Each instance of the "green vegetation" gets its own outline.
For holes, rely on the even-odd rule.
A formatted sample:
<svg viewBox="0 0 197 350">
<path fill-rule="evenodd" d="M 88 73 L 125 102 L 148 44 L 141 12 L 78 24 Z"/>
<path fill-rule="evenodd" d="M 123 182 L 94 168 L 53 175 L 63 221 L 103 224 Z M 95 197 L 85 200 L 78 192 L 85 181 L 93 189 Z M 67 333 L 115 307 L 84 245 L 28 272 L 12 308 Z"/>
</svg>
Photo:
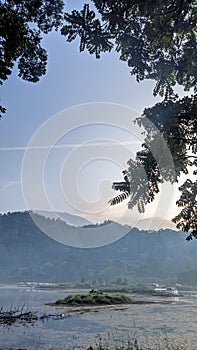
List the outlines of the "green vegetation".
<svg viewBox="0 0 197 350">
<path fill-rule="evenodd" d="M 63 299 L 62 300 L 58 300 L 54 303 L 57 305 L 76 306 L 85 306 L 104 305 L 127 304 L 129 304 L 132 302 L 132 299 L 127 296 L 120 294 L 107 294 L 96 290 L 92 290 L 87 294 L 79 294 L 69 295 Z"/>
<path fill-rule="evenodd" d="M 85 288 L 89 290 L 93 288 L 101 290 L 107 287 L 111 290 L 131 291 L 134 287 L 144 288 L 144 284 L 154 282 L 161 285 L 190 284 L 194 285 L 196 278 L 187 279 L 187 273 L 181 276 L 180 274 L 189 270 L 194 271 L 196 268 L 196 258 L 197 240 L 194 241 L 192 245 L 186 243 L 184 236 L 181 232 L 177 232 L 170 230 L 161 230 L 158 232 L 151 232 L 141 231 L 136 228 L 128 229 L 128 234 L 118 241 L 104 247 L 92 249 L 81 249 L 64 246 L 51 239 L 39 230 L 27 212 L 23 213 L 13 213 L 5 215 L 0 215 L 0 283 L 6 282 L 51 282 L 61 284 L 61 288 Z M 58 230 L 59 221 L 55 222 L 42 218 L 46 221 L 46 225 L 52 224 L 54 229 Z M 121 225 L 114 223 L 110 229 L 122 230 Z M 72 229 L 64 223 L 65 231 Z M 77 230 L 85 230 L 80 228 L 74 228 Z M 85 228 L 89 231 L 93 228 Z"/>
<path fill-rule="evenodd" d="M 194 287 L 192 286 L 197 286 L 197 268 L 192 268 L 194 269 L 187 269 L 187 270 L 180 273 L 178 277 L 178 283 L 191 286 Z"/>
</svg>

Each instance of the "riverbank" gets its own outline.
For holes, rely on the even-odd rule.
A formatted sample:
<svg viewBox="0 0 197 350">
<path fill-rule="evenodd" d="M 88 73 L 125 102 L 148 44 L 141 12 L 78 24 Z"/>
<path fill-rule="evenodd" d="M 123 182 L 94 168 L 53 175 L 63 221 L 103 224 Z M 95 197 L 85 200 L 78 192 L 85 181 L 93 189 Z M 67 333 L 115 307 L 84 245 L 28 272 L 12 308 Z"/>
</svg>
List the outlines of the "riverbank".
<svg viewBox="0 0 197 350">
<path fill-rule="evenodd" d="M 117 293 L 109 294 L 93 290 L 92 289 L 89 293 L 85 294 L 72 294 L 67 296 L 63 299 L 60 299 L 54 302 L 50 303 L 46 303 L 45 305 L 54 307 L 59 308 L 66 308 L 66 312 L 70 312 L 77 313 L 81 314 L 87 312 L 96 312 L 108 309 L 109 310 L 124 310 L 135 305 L 161 304 L 168 304 L 172 301 L 163 299 L 159 301 L 153 300 L 146 300 L 140 299 L 136 300 L 127 295 Z"/>
<path fill-rule="evenodd" d="M 196 335 L 197 313 L 197 294 L 193 293 L 180 298 L 163 298 L 137 294 L 128 294 L 132 300 L 132 304 L 128 305 L 92 306 L 86 307 L 87 311 L 82 307 L 69 307 L 59 306 L 53 307 L 45 305 L 46 302 L 53 303 L 57 300 L 62 299 L 69 294 L 73 294 L 88 293 L 88 291 L 80 290 L 52 290 L 38 290 L 34 288 L 11 286 L 0 287 L 0 295 L 1 305 L 6 310 L 10 310 L 10 306 L 22 308 L 25 303 L 25 312 L 30 310 L 40 316 L 44 313 L 47 314 L 62 315 L 56 320 L 51 318 L 48 320 L 37 320 L 33 326 L 24 327 L 21 323 L 10 327 L 1 326 L 0 349 L 6 350 L 10 349 L 47 350 L 66 350 L 68 349 L 85 350 L 89 344 L 93 344 L 94 350 L 97 350 L 95 343 L 95 339 L 98 334 L 101 336 L 104 344 L 108 341 L 108 336 L 110 333 L 110 340 L 104 349 L 115 350 L 114 341 L 124 339 L 121 344 L 126 348 L 127 340 L 130 335 L 134 333 L 142 337 L 156 337 L 162 334 L 182 339 L 187 336 L 191 339 L 191 346 L 182 349 L 192 350 L 196 350 L 197 339 Z M 158 350 L 156 346 L 157 339 L 151 349 L 152 350 Z M 142 345 L 141 349 L 146 350 Z M 171 344 L 175 344 L 172 340 Z"/>
<path fill-rule="evenodd" d="M 148 301 L 136 300 L 129 304 L 125 304 L 119 305 L 115 304 L 109 305 L 100 305 L 84 306 L 86 305 L 80 306 L 69 306 L 64 304 L 60 304 L 58 305 L 54 303 L 48 303 L 44 305 L 56 307 L 57 310 L 62 310 L 62 308 L 64 308 L 68 314 L 76 314 L 80 315 L 86 313 L 97 313 L 101 311 L 123 311 L 137 305 L 149 305 L 160 304 L 158 305 L 170 304 L 173 302 L 171 301 Z"/>
</svg>

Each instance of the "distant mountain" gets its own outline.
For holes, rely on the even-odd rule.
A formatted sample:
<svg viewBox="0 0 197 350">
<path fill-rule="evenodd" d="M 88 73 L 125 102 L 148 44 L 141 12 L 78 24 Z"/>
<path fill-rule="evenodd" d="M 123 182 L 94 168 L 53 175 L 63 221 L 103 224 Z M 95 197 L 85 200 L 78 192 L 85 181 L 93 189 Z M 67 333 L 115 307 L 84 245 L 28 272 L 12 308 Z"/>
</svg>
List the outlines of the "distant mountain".
<svg viewBox="0 0 197 350">
<path fill-rule="evenodd" d="M 178 281 L 180 276 L 189 276 L 188 269 L 194 271 L 193 274 L 197 273 L 196 269 L 197 265 L 197 240 L 190 242 L 185 241 L 186 234 L 170 230 L 161 230 L 157 232 L 153 232 L 141 231 L 136 228 L 132 229 L 113 222 L 106 223 L 103 225 L 92 225 L 92 227 L 82 228 L 71 227 L 64 222 L 52 220 L 39 216 L 40 222 L 45 224 L 53 232 L 58 233 L 63 224 L 63 226 L 66 234 L 72 237 L 77 234 L 83 238 L 84 235 L 94 235 L 99 240 L 103 230 L 108 229 L 108 235 L 124 234 L 124 229 L 127 228 L 127 234 L 115 242 L 99 248 L 85 249 L 66 246 L 61 244 L 47 236 L 36 226 L 28 212 L 9 213 L 9 214 L 0 215 L 0 282 L 34 281 L 43 282 L 70 282 L 91 281 L 93 284 L 97 282 L 107 284 L 119 279 L 126 280 L 130 283 L 154 281 L 158 282 L 173 281 Z"/>
<path fill-rule="evenodd" d="M 68 224 L 68 225 L 78 227 L 88 226 L 93 227 L 94 225 L 91 221 L 88 220 L 80 216 L 64 212 L 59 212 L 51 211 L 53 212 L 46 211 L 34 210 L 33 213 L 40 215 L 46 218 L 53 219 L 57 220 L 58 218 L 62 220 Z M 161 217 L 150 217 L 148 218 L 142 219 L 137 222 L 134 226 L 141 230 L 152 231 L 152 230 L 157 231 L 161 229 L 167 229 L 176 230 L 176 226 L 172 221 L 160 218 Z M 109 222 L 107 221 L 102 224 L 101 225 L 105 225 L 105 224 Z M 132 223 L 131 221 L 130 227 L 133 227 Z M 95 224 L 97 227 L 101 224 Z"/>
<path fill-rule="evenodd" d="M 36 212 L 34 209 L 33 213 L 40 215 L 46 218 L 53 219 L 57 219 L 59 218 L 64 221 L 69 225 L 77 227 L 81 227 L 86 225 L 93 224 L 90 221 L 80 216 L 71 214 L 64 212 L 55 212 L 41 211 L 37 210 Z"/>
<path fill-rule="evenodd" d="M 145 230 L 149 231 L 152 230 L 157 231 L 161 229 L 166 229 L 177 230 L 176 228 L 176 224 L 169 220 L 163 219 L 159 217 L 149 217 L 151 218 L 147 218 L 139 220 L 135 227 L 139 228 L 141 230 Z"/>
</svg>

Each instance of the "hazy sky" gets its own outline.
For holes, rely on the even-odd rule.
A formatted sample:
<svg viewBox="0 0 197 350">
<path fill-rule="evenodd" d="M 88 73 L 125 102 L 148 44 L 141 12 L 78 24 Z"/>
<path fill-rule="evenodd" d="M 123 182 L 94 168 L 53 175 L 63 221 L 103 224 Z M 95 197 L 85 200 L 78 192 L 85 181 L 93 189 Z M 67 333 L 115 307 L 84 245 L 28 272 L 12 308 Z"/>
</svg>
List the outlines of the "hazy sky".
<svg viewBox="0 0 197 350">
<path fill-rule="evenodd" d="M 77 43 L 68 44 L 59 34 L 52 32 L 43 41 L 43 46 L 47 49 L 49 58 L 47 68 L 47 74 L 36 84 L 25 82 L 18 78 L 16 69 L 3 86 L 1 93 L 2 98 L 1 102 L 8 110 L 0 122 L 0 160 L 1 164 L 0 181 L 0 212 L 31 209 L 49 209 L 76 213 L 95 221 L 99 221 L 109 217 L 119 219 L 124 215 L 129 216 L 138 216 L 136 210 L 132 213 L 126 209 L 126 203 L 120 206 L 106 209 L 108 200 L 116 194 L 111 189 L 111 182 L 122 179 L 121 171 L 126 165 L 129 154 L 133 157 L 136 150 L 140 149 L 141 136 L 137 136 L 131 124 L 127 132 L 128 117 L 140 115 L 145 107 L 151 106 L 161 99 L 152 97 L 154 82 L 146 81 L 139 84 L 131 77 L 126 63 L 119 61 L 117 53 L 103 54 L 99 61 L 87 53 L 79 53 Z M 25 148 L 35 134 L 40 133 L 36 130 L 41 130 L 39 142 L 35 144 L 39 149 L 31 151 L 32 162 L 28 160 L 25 176 L 28 180 L 28 196 L 32 196 L 29 205 L 24 202 L 21 183 L 22 165 L 24 158 Z M 42 145 L 49 146 L 55 146 L 51 152 L 47 151 L 47 161 L 45 158 L 43 179 L 46 195 L 50 202 L 50 206 L 44 204 L 40 194 L 40 178 L 37 172 L 38 159 L 46 150 L 40 149 Z M 174 204 L 169 206 L 171 213 L 158 212 L 156 216 L 164 215 L 170 217 L 175 202 L 173 189 L 170 195 Z M 61 111 L 65 111 L 63 126 L 55 115 Z M 146 216 L 154 215 L 157 205 L 153 204 L 146 213 Z M 49 131 L 47 128 L 50 120 L 56 121 Z M 96 112 L 99 108 L 97 102 L 101 103 L 102 115 Z M 171 187 L 167 186 L 163 193 L 169 192 Z M 90 146 L 76 147 L 87 142 Z M 73 194 L 71 199 L 66 195 L 69 191 Z M 100 204 L 92 210 L 95 202 Z M 75 107 L 84 103 L 86 107 Z M 89 123 L 85 122 L 88 113 Z M 89 205 L 82 208 L 84 202 Z M 114 143 L 122 143 L 117 147 Z M 66 112 L 69 107 L 71 112 Z M 59 128 L 56 133 L 57 124 Z M 107 111 L 106 117 L 103 115 Z"/>
</svg>

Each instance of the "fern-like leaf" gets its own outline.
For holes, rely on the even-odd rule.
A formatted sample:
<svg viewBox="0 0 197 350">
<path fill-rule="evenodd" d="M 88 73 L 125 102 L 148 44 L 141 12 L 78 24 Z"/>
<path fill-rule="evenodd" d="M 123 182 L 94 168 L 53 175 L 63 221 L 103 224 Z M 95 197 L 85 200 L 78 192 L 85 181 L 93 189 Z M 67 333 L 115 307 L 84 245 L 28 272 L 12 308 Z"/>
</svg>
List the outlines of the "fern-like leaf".
<svg viewBox="0 0 197 350">
<path fill-rule="evenodd" d="M 139 199 L 137 204 L 139 213 L 144 213 L 145 211 L 145 204 L 142 198 Z"/>
<path fill-rule="evenodd" d="M 110 205 L 115 205 L 120 203 L 124 200 L 127 199 L 130 194 L 130 192 L 126 191 L 121 194 L 115 197 L 108 202 Z"/>
</svg>

